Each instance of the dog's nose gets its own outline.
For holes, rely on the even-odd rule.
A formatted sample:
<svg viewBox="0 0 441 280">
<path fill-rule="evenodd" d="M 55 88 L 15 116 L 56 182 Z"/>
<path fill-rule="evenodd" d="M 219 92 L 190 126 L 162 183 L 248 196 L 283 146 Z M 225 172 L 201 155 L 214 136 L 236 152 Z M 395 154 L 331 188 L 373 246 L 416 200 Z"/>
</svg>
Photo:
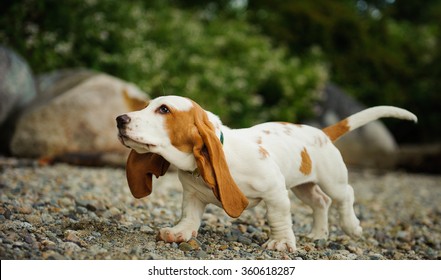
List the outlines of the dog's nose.
<svg viewBox="0 0 441 280">
<path fill-rule="evenodd" d="M 121 129 L 126 127 L 124 126 L 127 125 L 130 121 L 131 120 L 129 116 L 125 114 L 123 115 L 121 115 L 116 118 L 117 126 L 117 128 Z"/>
</svg>

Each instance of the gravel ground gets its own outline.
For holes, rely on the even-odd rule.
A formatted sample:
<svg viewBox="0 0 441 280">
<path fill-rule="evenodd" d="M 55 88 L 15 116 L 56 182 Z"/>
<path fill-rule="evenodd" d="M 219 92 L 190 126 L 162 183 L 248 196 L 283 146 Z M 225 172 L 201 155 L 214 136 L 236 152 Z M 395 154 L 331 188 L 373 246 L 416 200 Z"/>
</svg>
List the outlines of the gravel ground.
<svg viewBox="0 0 441 280">
<path fill-rule="evenodd" d="M 169 244 L 155 240 L 158 229 L 172 225 L 179 219 L 182 191 L 175 174 L 166 175 L 156 182 L 153 194 L 149 197 L 139 200 L 132 197 L 126 184 L 124 170 L 116 168 L 90 168 L 65 165 L 41 166 L 37 161 L 9 158 L 0 158 L 0 259 L 372 259 L 441 259 L 441 176 L 410 174 L 399 172 L 351 171 L 350 180 L 355 190 L 356 200 L 355 209 L 364 230 L 363 239 L 353 240 L 343 234 L 336 224 L 336 211 L 332 207 L 330 215 L 331 232 L 329 240 L 310 240 L 305 237 L 311 225 L 311 210 L 292 195 L 292 210 L 298 250 L 294 253 L 283 253 L 264 250 L 261 247 L 270 232 L 265 219 L 265 208 L 261 205 L 247 211 L 238 219 L 231 219 L 220 209 L 213 206 L 207 208 L 197 239 L 179 244 Z"/>
</svg>

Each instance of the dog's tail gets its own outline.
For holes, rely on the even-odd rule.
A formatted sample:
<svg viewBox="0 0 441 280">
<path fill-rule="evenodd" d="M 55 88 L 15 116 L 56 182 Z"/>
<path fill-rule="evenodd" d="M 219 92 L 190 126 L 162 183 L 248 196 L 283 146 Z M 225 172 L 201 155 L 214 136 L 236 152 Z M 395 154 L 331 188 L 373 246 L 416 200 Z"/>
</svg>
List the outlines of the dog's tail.
<svg viewBox="0 0 441 280">
<path fill-rule="evenodd" d="M 378 106 L 376 107 L 369 108 L 350 116 L 335 124 L 327 127 L 323 129 L 323 132 L 334 142 L 338 140 L 341 136 L 366 124 L 377 119 L 387 117 L 409 120 L 417 122 L 417 116 L 407 110 L 396 107 L 390 106 Z"/>
</svg>

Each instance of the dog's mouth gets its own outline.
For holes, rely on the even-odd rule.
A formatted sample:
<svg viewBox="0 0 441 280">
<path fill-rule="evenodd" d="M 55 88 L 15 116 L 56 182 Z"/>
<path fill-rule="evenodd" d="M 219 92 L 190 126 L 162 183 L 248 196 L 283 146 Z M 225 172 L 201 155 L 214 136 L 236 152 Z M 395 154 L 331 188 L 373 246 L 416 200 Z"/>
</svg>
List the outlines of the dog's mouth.
<svg viewBox="0 0 441 280">
<path fill-rule="evenodd" d="M 121 130 L 118 134 L 118 138 L 123 145 L 129 148 L 135 149 L 139 148 L 143 148 L 149 150 L 152 148 L 156 147 L 157 145 L 152 144 L 148 143 L 144 143 L 134 139 L 127 135 L 128 134 L 122 133 Z"/>
</svg>

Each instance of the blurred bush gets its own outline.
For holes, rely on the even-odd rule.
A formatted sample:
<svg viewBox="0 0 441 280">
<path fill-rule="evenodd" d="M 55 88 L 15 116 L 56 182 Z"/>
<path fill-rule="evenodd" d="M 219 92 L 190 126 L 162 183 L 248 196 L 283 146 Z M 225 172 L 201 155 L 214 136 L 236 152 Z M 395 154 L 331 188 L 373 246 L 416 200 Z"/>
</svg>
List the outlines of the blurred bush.
<svg viewBox="0 0 441 280">
<path fill-rule="evenodd" d="M 258 30 L 244 19 L 218 16 L 205 9 L 188 11 L 173 7 L 165 1 L 64 0 L 18 0 L 7 3 L 0 15 L 0 40 L 23 55 L 36 73 L 69 67 L 85 67 L 105 72 L 135 83 L 152 96 L 173 94 L 187 96 L 196 100 L 206 108 L 220 115 L 224 122 L 234 127 L 244 126 L 267 120 L 294 121 L 311 113 L 311 103 L 327 80 L 327 68 L 323 61 L 320 49 L 312 47 L 303 53 L 301 58 L 289 55 L 287 49 L 274 46 L 270 39 L 260 34 Z"/>
<path fill-rule="evenodd" d="M 332 1 L 324 0 L 308 1 L 254 0 L 249 2 L 247 9 L 249 20 L 262 28 L 263 32 L 278 42 L 285 44 L 297 55 L 301 55 L 313 46 L 320 46 L 329 65 L 330 79 L 369 106 L 384 104 L 399 106 L 413 111 L 419 118 L 419 124 L 412 126 L 400 121 L 388 121 L 387 123 L 399 141 L 412 142 L 420 142 L 441 141 L 441 136 L 439 107 L 441 103 L 441 1 L 437 0 L 418 1 L 412 0 L 350 0 Z"/>
<path fill-rule="evenodd" d="M 232 17 L 244 17 L 277 43 L 287 46 L 292 54 L 302 57 L 310 51 L 311 47 L 319 46 L 323 53 L 323 59 L 328 62 L 330 79 L 366 105 L 371 106 L 382 104 L 394 105 L 409 109 L 419 116 L 419 124 L 413 126 L 401 121 L 385 120 L 399 142 L 422 142 L 441 141 L 441 131 L 438 127 L 441 120 L 439 109 L 441 102 L 441 1 L 437 0 L 418 1 L 414 0 L 341 0 L 337 1 L 321 0 L 298 0 L 294 1 L 278 0 L 173 0 L 184 8 L 205 8 L 219 14 L 227 14 Z"/>
</svg>

